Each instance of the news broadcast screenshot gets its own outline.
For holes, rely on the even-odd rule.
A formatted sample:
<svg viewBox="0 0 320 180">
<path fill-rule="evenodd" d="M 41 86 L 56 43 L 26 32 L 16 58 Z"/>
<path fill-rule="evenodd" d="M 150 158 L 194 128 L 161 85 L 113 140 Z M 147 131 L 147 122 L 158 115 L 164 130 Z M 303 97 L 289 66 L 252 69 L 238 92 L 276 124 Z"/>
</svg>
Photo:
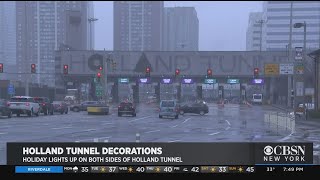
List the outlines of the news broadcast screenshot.
<svg viewBox="0 0 320 180">
<path fill-rule="evenodd" d="M 261 175 L 284 176 L 311 175 L 316 177 L 320 175 L 320 16 L 320 1 L 244 1 L 234 2 L 162 1 L 1 1 L 0 7 L 0 177 L 23 176 L 114 176 L 166 176 L 171 175 L 210 176 L 250 176 Z"/>
</svg>

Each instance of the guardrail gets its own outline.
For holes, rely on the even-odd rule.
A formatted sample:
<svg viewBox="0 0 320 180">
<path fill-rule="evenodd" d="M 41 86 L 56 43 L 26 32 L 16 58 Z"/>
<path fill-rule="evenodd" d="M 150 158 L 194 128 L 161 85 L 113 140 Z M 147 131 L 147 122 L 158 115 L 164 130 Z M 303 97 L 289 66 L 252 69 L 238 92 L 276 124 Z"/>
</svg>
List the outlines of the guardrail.
<svg viewBox="0 0 320 180">
<path fill-rule="evenodd" d="M 264 114 L 264 121 L 268 126 L 270 130 L 275 130 L 278 135 L 279 133 L 280 132 L 291 132 L 292 135 L 295 131 L 295 118 L 294 116 L 287 113 L 281 112 L 268 112 Z"/>
</svg>

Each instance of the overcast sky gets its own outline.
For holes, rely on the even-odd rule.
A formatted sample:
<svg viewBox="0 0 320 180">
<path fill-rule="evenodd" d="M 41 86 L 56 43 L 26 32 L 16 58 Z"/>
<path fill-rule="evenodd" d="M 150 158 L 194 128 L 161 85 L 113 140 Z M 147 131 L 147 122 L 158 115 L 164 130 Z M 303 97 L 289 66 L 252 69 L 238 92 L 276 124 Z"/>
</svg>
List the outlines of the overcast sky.
<svg viewBox="0 0 320 180">
<path fill-rule="evenodd" d="M 222 1 L 211 2 L 205 1 L 166 1 L 164 3 L 166 7 L 182 6 L 195 7 L 198 15 L 199 23 L 199 51 L 242 51 L 246 49 L 246 31 L 248 23 L 249 12 L 262 12 L 262 1 L 252 1 L 254 2 L 244 1 L 240 2 L 234 1 L 230 1 L 226 2 Z M 94 2 L 95 13 L 95 17 L 99 19 L 99 20 L 95 22 L 95 49 L 100 50 L 104 49 L 109 50 L 113 50 L 113 2 Z"/>
</svg>

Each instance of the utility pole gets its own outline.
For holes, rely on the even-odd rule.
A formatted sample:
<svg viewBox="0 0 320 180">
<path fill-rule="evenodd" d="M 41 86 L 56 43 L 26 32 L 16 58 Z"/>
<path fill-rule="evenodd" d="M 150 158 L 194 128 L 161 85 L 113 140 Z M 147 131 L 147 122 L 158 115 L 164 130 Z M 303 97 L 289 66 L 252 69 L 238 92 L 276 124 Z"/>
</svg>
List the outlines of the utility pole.
<svg viewBox="0 0 320 180">
<path fill-rule="evenodd" d="M 90 39 L 89 44 L 90 42 L 89 47 L 90 49 L 88 50 L 90 50 L 94 49 L 92 47 L 92 37 L 93 39 L 92 34 L 92 22 L 94 22 L 98 20 L 97 18 L 90 18 L 88 19 L 89 25 L 89 30 L 90 34 L 89 35 Z"/>
<path fill-rule="evenodd" d="M 295 108 L 295 104 L 294 102 L 296 94 L 295 83 L 294 78 L 296 73 L 295 66 L 295 61 L 294 64 L 294 73 L 292 77 L 288 76 L 288 107 L 290 107 L 290 103 L 293 109 Z M 288 58 L 289 62 L 293 60 L 292 57 L 292 23 L 293 5 L 293 1 L 290 1 L 290 20 L 289 37 L 288 54 Z M 294 94 L 292 98 L 291 91 L 292 89 L 293 92 Z M 290 91 L 290 86 L 291 88 L 291 89 Z M 291 102 L 290 100 L 291 98 Z"/>
</svg>

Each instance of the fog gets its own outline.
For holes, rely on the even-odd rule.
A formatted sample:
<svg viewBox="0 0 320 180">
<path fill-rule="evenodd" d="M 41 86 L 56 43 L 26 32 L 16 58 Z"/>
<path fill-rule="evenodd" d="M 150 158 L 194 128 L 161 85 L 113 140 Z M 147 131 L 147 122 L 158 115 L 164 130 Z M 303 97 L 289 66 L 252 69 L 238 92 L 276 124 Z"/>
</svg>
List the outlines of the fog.
<svg viewBox="0 0 320 180">
<path fill-rule="evenodd" d="M 262 1 L 249 2 L 247 1 L 239 2 L 233 1 L 225 2 L 221 1 L 211 2 L 203 2 L 199 1 L 195 2 L 191 1 L 172 1 L 168 2 L 164 2 L 165 7 L 195 7 L 196 9 L 199 21 L 199 51 L 242 51 L 246 49 L 246 31 L 248 23 L 249 13 L 252 12 L 262 12 Z M 95 49 L 102 49 L 113 50 L 113 2 L 94 2 L 95 17 L 99 19 L 96 23 L 95 30 Z"/>
</svg>

